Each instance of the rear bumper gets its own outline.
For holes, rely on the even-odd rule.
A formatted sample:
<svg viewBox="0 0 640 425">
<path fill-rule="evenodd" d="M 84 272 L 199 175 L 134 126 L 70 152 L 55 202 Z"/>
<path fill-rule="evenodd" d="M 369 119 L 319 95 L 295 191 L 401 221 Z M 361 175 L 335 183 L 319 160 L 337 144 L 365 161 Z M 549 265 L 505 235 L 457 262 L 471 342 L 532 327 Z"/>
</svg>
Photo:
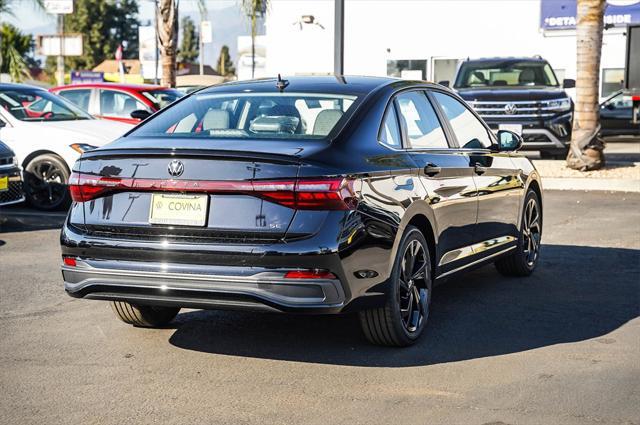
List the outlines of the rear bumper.
<svg viewBox="0 0 640 425">
<path fill-rule="evenodd" d="M 339 279 L 285 279 L 284 274 L 291 269 L 272 269 L 249 267 L 212 266 L 131 261 L 94 260 L 77 258 L 75 267 L 63 265 L 62 270 L 65 289 L 70 296 L 81 298 L 111 300 L 124 300 L 142 304 L 165 305 L 199 308 L 264 310 L 331 313 L 340 311 L 345 301 L 345 294 Z"/>
<path fill-rule="evenodd" d="M 332 314 L 383 305 L 387 278 L 382 272 L 390 256 L 388 251 L 377 247 L 361 246 L 359 250 L 355 241 L 343 249 L 334 232 L 326 230 L 335 227 L 340 220 L 336 215 L 336 222 L 307 239 L 266 244 L 201 243 L 174 241 L 153 241 L 93 236 L 66 222 L 61 233 L 62 256 L 76 259 L 76 267 L 62 265 L 62 273 L 66 292 L 73 297 L 108 300 L 123 300 L 141 304 L 168 305 L 193 308 L 266 310 L 288 312 Z M 320 269 L 332 272 L 336 279 L 284 278 L 286 271 Z M 379 272 L 378 276 L 365 278 L 354 272 L 374 266 Z"/>
</svg>

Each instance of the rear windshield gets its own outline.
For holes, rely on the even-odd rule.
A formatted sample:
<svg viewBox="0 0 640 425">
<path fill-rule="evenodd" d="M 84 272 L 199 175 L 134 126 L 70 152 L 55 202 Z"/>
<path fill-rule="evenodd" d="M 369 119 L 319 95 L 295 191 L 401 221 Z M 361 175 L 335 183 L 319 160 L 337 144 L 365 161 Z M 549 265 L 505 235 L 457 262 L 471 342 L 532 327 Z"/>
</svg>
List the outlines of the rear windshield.
<svg viewBox="0 0 640 425">
<path fill-rule="evenodd" d="M 332 130 L 342 125 L 353 110 L 358 97 L 339 94 L 293 93 L 238 93 L 228 94 L 201 93 L 193 95 L 160 113 L 130 133 L 133 136 L 214 138 L 228 138 L 249 139 L 272 138 L 297 140 L 326 138 Z"/>
<path fill-rule="evenodd" d="M 476 62 L 470 61 L 462 64 L 455 82 L 454 88 L 459 88 L 513 86 L 547 86 L 558 87 L 558 82 L 551 68 L 548 63 L 541 61 L 521 61 L 506 60 L 502 61 L 480 61 Z"/>
</svg>

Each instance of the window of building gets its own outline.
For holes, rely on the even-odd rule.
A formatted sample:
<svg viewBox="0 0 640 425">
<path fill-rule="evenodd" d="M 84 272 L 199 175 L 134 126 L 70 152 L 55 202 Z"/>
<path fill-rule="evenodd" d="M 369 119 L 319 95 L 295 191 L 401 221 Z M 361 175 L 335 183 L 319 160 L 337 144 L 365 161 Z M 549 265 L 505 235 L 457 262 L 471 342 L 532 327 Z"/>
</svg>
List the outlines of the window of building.
<svg viewBox="0 0 640 425">
<path fill-rule="evenodd" d="M 415 80 L 426 80 L 427 72 L 427 60 L 387 60 L 387 76 Z"/>
<path fill-rule="evenodd" d="M 601 97 L 607 97 L 623 88 L 624 72 L 624 68 L 611 68 L 607 69 L 602 69 L 602 76 Z"/>
</svg>

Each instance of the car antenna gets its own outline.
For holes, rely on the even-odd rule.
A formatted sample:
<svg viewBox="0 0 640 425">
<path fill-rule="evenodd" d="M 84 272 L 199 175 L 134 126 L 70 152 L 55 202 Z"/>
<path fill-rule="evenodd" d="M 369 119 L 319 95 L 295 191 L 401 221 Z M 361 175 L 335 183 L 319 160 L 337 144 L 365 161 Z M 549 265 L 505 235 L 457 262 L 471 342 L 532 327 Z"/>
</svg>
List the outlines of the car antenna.
<svg viewBox="0 0 640 425">
<path fill-rule="evenodd" d="M 279 73 L 278 75 L 278 79 L 276 83 L 276 86 L 279 90 L 281 92 L 289 85 L 289 81 L 287 80 L 282 79 L 281 75 Z"/>
</svg>

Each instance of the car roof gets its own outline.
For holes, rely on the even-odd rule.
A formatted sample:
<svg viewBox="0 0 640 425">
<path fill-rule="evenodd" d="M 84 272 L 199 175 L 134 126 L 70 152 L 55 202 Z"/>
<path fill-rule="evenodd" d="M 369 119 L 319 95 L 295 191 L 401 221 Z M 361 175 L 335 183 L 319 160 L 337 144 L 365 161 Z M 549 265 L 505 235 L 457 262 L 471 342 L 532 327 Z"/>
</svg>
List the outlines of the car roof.
<svg viewBox="0 0 640 425">
<path fill-rule="evenodd" d="M 468 58 L 462 62 L 496 62 L 500 61 L 515 62 L 525 61 L 532 62 L 547 62 L 545 59 L 539 56 L 526 57 L 522 56 L 523 57 L 510 56 L 512 57 L 490 57 L 472 58 Z"/>
<path fill-rule="evenodd" d="M 0 90 L 22 89 L 32 89 L 43 90 L 47 91 L 44 88 L 32 85 L 25 84 L 11 83 L 0 83 Z"/>
<path fill-rule="evenodd" d="M 389 77 L 361 76 L 327 76 L 297 76 L 289 77 L 285 76 L 281 78 L 289 83 L 283 92 L 298 92 L 361 95 L 365 95 L 379 88 L 393 84 L 397 86 L 433 85 L 424 81 L 412 81 Z M 253 80 L 230 82 L 214 86 L 201 90 L 197 94 L 210 93 L 235 93 L 239 91 L 270 92 L 278 93 L 277 78 L 266 78 Z"/>
<path fill-rule="evenodd" d="M 110 88 L 123 90 L 128 91 L 151 91 L 161 89 L 169 89 L 166 87 L 157 85 L 145 84 L 114 83 L 106 82 L 98 82 L 94 83 L 84 83 L 67 85 L 61 86 L 57 86 L 50 89 L 51 90 L 58 90 L 72 88 Z"/>
</svg>

